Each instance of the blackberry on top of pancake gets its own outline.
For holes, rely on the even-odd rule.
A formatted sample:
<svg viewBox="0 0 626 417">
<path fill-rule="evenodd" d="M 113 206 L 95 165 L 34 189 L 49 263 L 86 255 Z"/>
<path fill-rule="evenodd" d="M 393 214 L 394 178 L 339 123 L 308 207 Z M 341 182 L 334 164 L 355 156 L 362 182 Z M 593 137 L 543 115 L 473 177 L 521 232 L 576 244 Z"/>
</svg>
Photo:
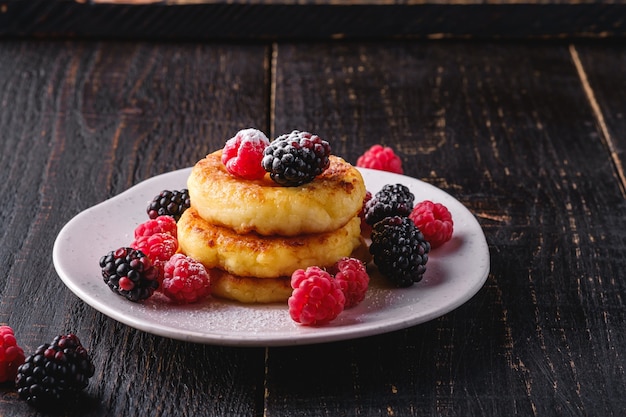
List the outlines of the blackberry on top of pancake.
<svg viewBox="0 0 626 417">
<path fill-rule="evenodd" d="M 359 171 L 341 158 L 334 156 L 329 157 L 329 167 L 312 181 L 296 187 L 283 187 L 271 180 L 268 175 L 259 180 L 244 180 L 233 176 L 227 172 L 221 161 L 221 149 L 198 161 L 193 168 L 187 183 L 192 206 L 196 208 L 199 215 L 208 222 L 230 228 L 239 233 L 255 232 L 264 235 L 296 236 L 300 234 L 329 232 L 343 226 L 361 211 L 366 191 L 363 180 Z"/>
</svg>

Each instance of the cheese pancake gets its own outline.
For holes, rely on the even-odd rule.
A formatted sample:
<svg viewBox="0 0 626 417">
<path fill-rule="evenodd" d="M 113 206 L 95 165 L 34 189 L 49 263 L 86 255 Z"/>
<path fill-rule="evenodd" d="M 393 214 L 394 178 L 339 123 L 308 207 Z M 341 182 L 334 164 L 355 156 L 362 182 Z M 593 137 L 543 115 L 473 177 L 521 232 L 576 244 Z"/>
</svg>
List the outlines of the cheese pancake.
<svg viewBox="0 0 626 417">
<path fill-rule="evenodd" d="M 191 203 L 201 217 L 210 223 L 230 228 L 241 234 L 253 232 L 267 236 L 273 235 L 292 236 L 333 231 L 344 226 L 361 211 L 366 189 L 362 176 L 356 168 L 339 157 L 331 156 L 329 168 L 311 182 L 297 187 L 288 187 L 280 186 L 270 179 L 269 174 L 262 180 L 247 180 L 235 177 L 228 172 L 221 161 L 221 149 L 208 155 L 194 166 L 187 182 Z"/>
<path fill-rule="evenodd" d="M 263 303 L 286 302 L 293 291 L 290 276 L 273 278 L 258 278 L 237 276 L 216 268 L 210 270 L 211 272 L 211 292 L 213 296 L 249 304 L 254 303 Z M 367 264 L 371 260 L 366 241 L 361 237 L 359 246 L 352 252 L 351 257 L 359 259 Z M 330 267 L 334 265 L 325 265 L 325 267 Z"/>
<path fill-rule="evenodd" d="M 249 304 L 256 303 L 270 303 L 279 302 L 283 303 L 287 301 L 292 292 L 290 277 L 268 278 L 257 278 L 236 276 L 221 270 L 213 269 L 211 273 L 211 292 L 213 296 Z"/>
<path fill-rule="evenodd" d="M 286 237 L 282 236 L 262 236 L 256 233 L 239 234 L 228 228 L 211 224 L 199 215 L 194 205 L 184 212 L 177 225 L 179 247 L 182 252 L 202 263 L 208 268 L 219 268 L 237 276 L 250 276 L 258 278 L 273 278 L 281 276 L 290 276 L 294 270 L 314 265 L 333 265 L 340 257 L 349 256 L 360 244 L 360 217 L 354 217 L 339 229 L 329 232 Z"/>
</svg>

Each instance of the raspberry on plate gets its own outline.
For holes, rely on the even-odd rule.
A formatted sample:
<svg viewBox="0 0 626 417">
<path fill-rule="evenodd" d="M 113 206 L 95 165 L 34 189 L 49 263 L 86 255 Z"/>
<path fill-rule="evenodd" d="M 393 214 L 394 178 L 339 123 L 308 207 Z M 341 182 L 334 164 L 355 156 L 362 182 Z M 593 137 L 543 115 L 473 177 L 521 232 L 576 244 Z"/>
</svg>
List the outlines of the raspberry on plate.
<svg viewBox="0 0 626 417">
<path fill-rule="evenodd" d="M 367 237 L 370 235 L 371 231 L 371 225 L 368 224 L 365 219 L 365 216 L 367 204 L 373 197 L 371 192 L 366 190 L 366 194 L 363 201 L 363 205 L 359 213 L 359 216 L 361 220 L 361 227 L 362 235 Z"/>
<path fill-rule="evenodd" d="M 204 266 L 199 262 L 181 253 L 172 256 L 165 264 L 164 269 L 164 277 L 162 285 L 162 291 L 167 297 L 176 302 L 184 304 L 196 302 L 204 298 L 210 294 L 211 290 L 210 275 Z"/>
<path fill-rule="evenodd" d="M 270 143 L 268 139 L 264 133 L 256 129 L 251 128 L 241 130 L 232 138 L 227 141 L 222 151 L 222 155 L 221 160 L 230 174 L 244 179 L 253 180 L 262 179 L 265 175 L 265 170 L 261 164 L 264 150 Z"/>
<path fill-rule="evenodd" d="M 345 257 L 339 260 L 330 272 L 334 272 L 334 277 L 342 290 L 346 299 L 344 308 L 347 309 L 355 306 L 364 300 L 369 284 L 370 278 L 368 274 L 364 263 L 358 259 Z"/>
<path fill-rule="evenodd" d="M 17 344 L 13 329 L 9 326 L 3 325 L 5 326 L 0 326 L 0 383 L 15 380 L 19 366 L 24 363 L 25 357 L 23 349 Z"/>
<path fill-rule="evenodd" d="M 138 225 L 134 231 L 134 237 L 137 238 L 141 236 L 148 236 L 160 233 L 165 233 L 177 238 L 177 225 L 176 221 L 172 216 L 166 215 L 162 215 L 152 219 L 148 220 Z"/>
<path fill-rule="evenodd" d="M 145 236 L 139 236 L 131 243 L 130 247 L 140 251 L 147 255 L 155 266 L 162 268 L 163 264 L 175 254 L 178 248 L 178 239 L 167 233 L 154 233 L 156 234 Z"/>
<path fill-rule="evenodd" d="M 325 324 L 333 320 L 344 310 L 345 302 L 345 297 L 337 281 L 327 272 L 317 267 L 309 267 L 305 270 L 301 269 L 297 270 L 292 274 L 291 283 L 293 290 L 292 294 L 288 300 L 289 312 L 291 317 L 294 321 L 303 325 L 312 326 Z"/>
<path fill-rule="evenodd" d="M 415 205 L 409 216 L 422 233 L 433 249 L 442 245 L 451 239 L 453 232 L 453 223 L 452 216 L 448 209 L 440 203 L 436 203 L 426 200 Z"/>
<path fill-rule="evenodd" d="M 385 171 L 399 174 L 403 174 L 402 162 L 399 156 L 396 154 L 392 148 L 376 144 L 371 147 L 357 159 L 356 167 L 368 168 Z"/>
</svg>

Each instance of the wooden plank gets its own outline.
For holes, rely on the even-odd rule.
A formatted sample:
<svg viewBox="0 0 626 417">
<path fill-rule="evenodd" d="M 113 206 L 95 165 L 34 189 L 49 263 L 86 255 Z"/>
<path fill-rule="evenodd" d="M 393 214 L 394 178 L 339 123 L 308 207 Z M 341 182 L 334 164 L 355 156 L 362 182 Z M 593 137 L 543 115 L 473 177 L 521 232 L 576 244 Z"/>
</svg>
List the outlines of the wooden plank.
<svg viewBox="0 0 626 417">
<path fill-rule="evenodd" d="M 355 1 L 314 1 L 310 2 L 290 1 L 216 1 L 184 3 L 148 3 L 136 4 L 37 0 L 18 2 L 6 1 L 0 3 L 0 36 L 73 37 L 174 39 L 311 39 L 396 38 L 400 37 L 423 38 L 548 38 L 581 37 L 592 38 L 623 37 L 626 33 L 626 3 L 622 1 L 610 2 L 520 2 L 516 1 L 494 2 L 465 1 L 451 2 Z"/>
<path fill-rule="evenodd" d="M 88 388 L 86 398 L 76 411 L 79 415 L 145 415 L 176 415 L 182 410 L 191 415 L 256 415 L 262 396 L 264 349 L 224 348 L 186 343 L 154 336 L 117 323 L 84 304 L 66 288 L 56 274 L 51 259 L 53 243 L 60 228 L 76 214 L 153 175 L 189 166 L 220 145 L 242 126 L 267 124 L 268 102 L 268 53 L 266 46 L 182 44 L 67 42 L 5 42 L 0 43 L 0 121 L 3 131 L 0 147 L 0 192 L 5 196 L 0 215 L 0 256 L 3 272 L 0 276 L 0 323 L 12 325 L 22 347 L 29 353 L 58 334 L 74 331 L 93 354 L 97 371 Z M 4 384 L 2 390 L 2 416 L 38 415 L 36 410 L 19 401 L 10 384 Z"/>
<path fill-rule="evenodd" d="M 626 66 L 626 55 L 623 46 L 611 44 L 592 46 L 584 44 L 572 46 L 573 57 L 583 80 L 587 95 L 591 104 L 602 140 L 612 156 L 617 176 L 622 184 L 623 190 L 626 190 L 626 116 L 622 98 L 626 92 L 626 78 L 623 73 Z"/>
<path fill-rule="evenodd" d="M 485 232 L 492 256 L 490 277 L 482 290 L 464 306 L 436 320 L 407 330 L 351 342 L 268 351 L 267 417 L 288 415 L 295 407 L 309 415 L 499 415 L 542 416 L 599 414 L 613 417 L 626 413 L 626 404 L 620 392 L 625 385 L 625 283 L 618 278 L 626 266 L 625 201 L 607 148 L 599 138 L 601 134 L 567 44 L 439 43 L 345 43 L 279 44 L 276 55 L 275 133 L 304 128 L 334 141 L 335 150 L 353 163 L 362 151 L 374 143 L 391 144 L 404 159 L 407 174 L 429 182 L 453 194 L 477 216 Z M 611 94 L 611 108 L 625 108 L 624 95 Z M 608 72 L 624 73 L 623 61 L 604 58 L 619 66 Z"/>
</svg>

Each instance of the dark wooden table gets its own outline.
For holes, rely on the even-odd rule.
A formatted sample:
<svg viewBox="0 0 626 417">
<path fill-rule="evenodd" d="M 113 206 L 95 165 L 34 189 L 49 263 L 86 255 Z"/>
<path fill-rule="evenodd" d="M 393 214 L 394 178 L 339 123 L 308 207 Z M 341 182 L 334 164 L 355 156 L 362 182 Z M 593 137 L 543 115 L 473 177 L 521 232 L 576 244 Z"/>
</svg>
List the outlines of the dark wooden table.
<svg viewBox="0 0 626 417">
<path fill-rule="evenodd" d="M 609 41 L 437 41 L 415 40 L 377 41 L 178 42 L 18 39 L 0 41 L 0 324 L 10 324 L 27 353 L 60 333 L 75 332 L 92 354 L 97 369 L 86 391 L 86 400 L 59 414 L 73 416 L 539 416 L 623 416 L 626 412 L 626 254 L 626 76 L 626 45 Z M 189 166 L 224 143 L 237 129 L 256 126 L 272 137 L 295 128 L 312 131 L 332 141 L 336 153 L 353 162 L 372 143 L 392 145 L 403 159 L 406 174 L 427 181 L 453 195 L 476 216 L 486 235 L 491 255 L 491 271 L 485 285 L 469 302 L 435 320 L 406 329 L 360 339 L 296 347 L 231 347 L 190 343 L 157 336 L 123 325 L 88 306 L 65 286 L 54 270 L 51 254 L 56 235 L 74 215 L 154 175 Z M 19 400 L 10 383 L 0 387 L 0 415 L 5 417 L 45 415 Z"/>
</svg>

